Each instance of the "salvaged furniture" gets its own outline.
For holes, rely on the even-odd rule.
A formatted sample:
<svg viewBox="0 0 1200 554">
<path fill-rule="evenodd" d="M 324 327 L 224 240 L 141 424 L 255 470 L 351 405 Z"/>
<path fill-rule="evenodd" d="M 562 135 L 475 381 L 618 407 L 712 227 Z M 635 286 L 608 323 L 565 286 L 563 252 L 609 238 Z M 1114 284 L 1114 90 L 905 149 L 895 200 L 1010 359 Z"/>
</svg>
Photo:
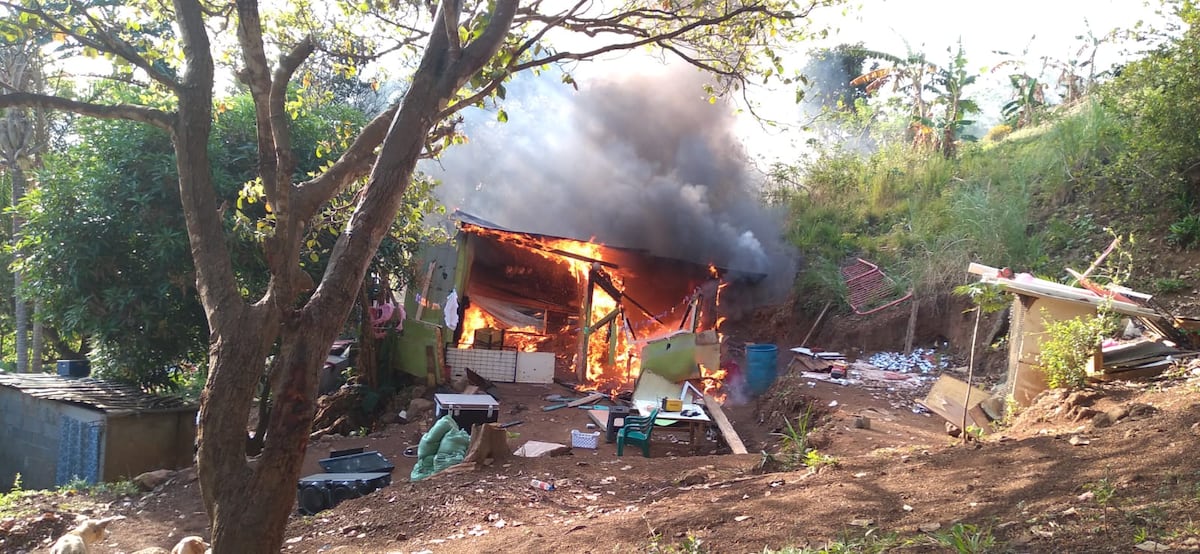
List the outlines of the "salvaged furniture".
<svg viewBox="0 0 1200 554">
<path fill-rule="evenodd" d="M 650 458 L 650 445 L 651 435 L 653 431 L 655 418 L 658 414 L 658 410 L 654 408 L 648 416 L 629 416 L 625 417 L 624 425 L 617 434 L 617 455 L 622 457 L 624 447 L 627 442 L 641 446 L 644 457 Z"/>
</svg>

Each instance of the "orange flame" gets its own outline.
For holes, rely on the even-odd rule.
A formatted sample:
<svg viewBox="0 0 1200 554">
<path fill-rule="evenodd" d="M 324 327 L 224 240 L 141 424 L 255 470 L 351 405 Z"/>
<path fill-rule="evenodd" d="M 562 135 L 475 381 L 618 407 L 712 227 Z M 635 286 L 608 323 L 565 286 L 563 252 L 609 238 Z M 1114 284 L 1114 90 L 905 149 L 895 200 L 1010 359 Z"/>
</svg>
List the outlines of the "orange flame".
<svg viewBox="0 0 1200 554">
<path fill-rule="evenodd" d="M 510 343 L 520 350 L 527 352 L 536 352 L 541 344 L 551 337 L 540 334 L 534 326 L 518 327 L 508 327 L 500 322 L 477 306 L 472 305 L 468 307 L 464 314 L 464 318 L 462 323 L 463 331 L 459 346 L 465 349 L 474 345 L 475 331 L 483 329 L 503 329 L 509 333 L 529 333 L 527 334 L 506 334 L 505 343 Z"/>
<path fill-rule="evenodd" d="M 701 382 L 704 393 L 711 396 L 723 405 L 727 396 L 724 388 L 724 382 L 727 376 L 727 371 L 719 368 L 714 370 L 709 369 L 703 364 L 699 364 L 702 381 Z"/>
<path fill-rule="evenodd" d="M 624 314 L 618 314 L 610 323 L 593 329 L 585 355 L 586 360 L 574 360 L 572 370 L 576 369 L 578 363 L 586 363 L 587 382 L 579 385 L 579 389 L 617 389 L 634 381 L 640 372 L 638 347 L 626 325 Z M 611 261 L 604 258 L 605 250 L 603 244 L 565 239 L 556 239 L 490 229 L 467 224 L 463 228 L 474 234 L 488 237 L 523 248 L 567 269 L 577 282 L 581 291 L 586 289 L 594 263 Z M 588 321 L 593 325 L 614 311 L 623 308 L 619 300 L 597 285 L 593 288 Z M 489 327 L 499 327 L 488 314 L 472 306 L 464 316 L 462 346 L 470 346 L 473 341 L 473 330 Z M 725 394 L 718 389 L 725 374 L 724 370 L 710 371 L 702 368 L 705 392 L 713 390 L 715 396 L 723 401 Z M 653 336 L 668 331 L 668 327 L 651 320 L 646 328 L 639 326 L 639 336 Z M 618 292 L 625 287 L 620 275 L 612 271 L 604 271 Z M 714 278 L 719 277 L 716 267 L 709 263 L 709 273 Z M 539 344 L 546 337 L 537 337 Z M 518 332 L 526 329 L 511 329 Z M 572 332 L 581 333 L 581 328 Z"/>
</svg>

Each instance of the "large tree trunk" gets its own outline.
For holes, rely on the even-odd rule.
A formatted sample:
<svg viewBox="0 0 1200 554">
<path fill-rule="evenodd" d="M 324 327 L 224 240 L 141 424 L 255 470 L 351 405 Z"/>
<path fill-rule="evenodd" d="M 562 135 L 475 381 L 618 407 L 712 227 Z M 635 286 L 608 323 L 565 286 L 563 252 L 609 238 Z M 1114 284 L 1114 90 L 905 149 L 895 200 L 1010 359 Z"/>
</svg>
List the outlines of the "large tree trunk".
<svg viewBox="0 0 1200 554">
<path fill-rule="evenodd" d="M 400 207 L 428 135 L 450 99 L 499 49 L 515 14 L 518 0 L 500 0 L 484 33 L 465 49 L 450 45 L 447 32 L 433 32 L 409 91 L 395 114 L 355 210 L 333 249 L 324 275 L 308 299 L 298 264 L 304 225 L 327 196 L 290 198 L 305 193 L 288 182 L 293 164 L 288 153 L 290 135 L 282 105 L 287 79 L 306 54 L 303 45 L 282 60 L 273 86 L 265 68 L 256 2 L 238 2 L 239 40 L 246 51 L 247 78 L 258 109 L 260 171 L 277 214 L 275 235 L 263 242 L 271 276 L 266 295 L 251 306 L 240 295 L 224 240 L 206 147 L 212 120 L 213 63 L 199 5 L 195 0 L 174 1 L 187 64 L 179 94 L 179 112 L 172 128 L 180 180 L 180 190 L 200 294 L 211 330 L 210 371 L 202 397 L 199 432 L 198 471 L 203 500 L 212 522 L 211 536 L 214 552 L 272 553 L 281 550 L 287 519 L 293 508 L 297 482 L 314 414 L 319 372 L 332 343 L 349 314 L 371 260 Z M 273 404 L 261 455 L 248 463 L 245 453 L 248 414 L 265 358 L 277 346 L 271 371 Z M 455 10 L 447 26 L 457 31 L 457 4 L 449 0 L 442 6 Z"/>
<path fill-rule="evenodd" d="M 35 301 L 34 305 L 33 320 L 30 361 L 30 371 L 33 373 L 41 373 L 43 369 L 44 327 L 41 321 L 41 301 Z"/>
<path fill-rule="evenodd" d="M 22 297 L 20 290 L 23 283 L 23 276 L 20 270 L 13 272 L 14 323 L 16 331 L 15 345 L 16 355 L 16 369 L 18 373 L 25 373 L 29 371 L 29 305 Z M 20 159 L 10 161 L 9 166 L 12 183 L 12 205 L 17 206 L 25 194 L 25 176 Z M 20 217 L 14 214 L 12 225 L 12 239 L 15 243 L 18 239 L 20 233 L 22 222 Z"/>
</svg>

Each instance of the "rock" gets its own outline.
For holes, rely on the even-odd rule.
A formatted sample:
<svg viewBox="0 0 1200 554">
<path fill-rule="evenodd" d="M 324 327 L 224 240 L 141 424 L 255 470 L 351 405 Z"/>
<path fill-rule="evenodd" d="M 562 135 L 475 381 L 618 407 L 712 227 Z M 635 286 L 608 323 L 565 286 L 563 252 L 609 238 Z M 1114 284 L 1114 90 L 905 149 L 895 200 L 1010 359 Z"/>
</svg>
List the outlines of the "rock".
<svg viewBox="0 0 1200 554">
<path fill-rule="evenodd" d="M 1094 417 L 1100 413 L 1091 408 L 1084 407 L 1078 410 L 1075 415 L 1074 421 L 1079 421 L 1089 419 L 1094 419 Z"/>
<path fill-rule="evenodd" d="M 959 437 L 962 431 L 956 426 L 949 422 L 945 422 L 945 429 L 947 434 L 952 437 Z"/>
<path fill-rule="evenodd" d="M 177 481 L 184 484 L 191 483 L 197 480 L 198 476 L 196 466 L 193 465 L 178 471 L 176 475 Z"/>
<path fill-rule="evenodd" d="M 1200 422 L 1198 422 L 1193 424 L 1190 428 L 1192 434 L 1198 436 L 1200 436 Z"/>
<path fill-rule="evenodd" d="M 692 486 L 705 483 L 709 480 L 709 475 L 706 467 L 700 467 L 684 472 L 677 481 L 678 486 L 683 487 Z"/>
<path fill-rule="evenodd" d="M 929 523 L 923 523 L 918 525 L 918 529 L 923 532 L 927 533 L 931 533 L 936 531 L 941 528 L 941 524 L 936 522 L 931 522 Z"/>
<path fill-rule="evenodd" d="M 1169 550 L 1169 546 L 1152 541 L 1145 541 L 1134 546 L 1134 548 L 1142 551 L 1157 552 L 1164 552 Z"/>
<path fill-rule="evenodd" d="M 1127 416 L 1129 413 L 1125 406 L 1119 406 L 1109 410 L 1106 413 L 1111 422 L 1114 424 Z"/>
<path fill-rule="evenodd" d="M 135 551 L 131 554 L 169 554 L 169 551 L 163 548 L 159 547 L 151 547 Z"/>
<path fill-rule="evenodd" d="M 850 520 L 849 525 L 860 527 L 869 527 L 873 525 L 874 521 L 870 519 L 854 519 Z"/>
<path fill-rule="evenodd" d="M 1090 444 L 1090 439 L 1079 435 L 1072 435 L 1068 440 L 1069 444 L 1076 446 L 1084 446 Z"/>
<path fill-rule="evenodd" d="M 1104 428 L 1112 426 L 1115 422 L 1108 413 L 1101 412 L 1094 415 L 1091 421 L 1091 426 L 1094 428 Z"/>
<path fill-rule="evenodd" d="M 864 416 L 856 416 L 854 420 L 854 427 L 860 429 L 871 429 L 871 418 Z"/>
<path fill-rule="evenodd" d="M 1140 403 L 1133 403 L 1128 406 L 1127 410 L 1129 418 L 1139 418 L 1149 416 L 1158 412 L 1157 408 L 1148 404 Z"/>
<path fill-rule="evenodd" d="M 410 401 L 407 411 L 407 416 L 410 421 L 417 419 L 426 413 L 433 411 L 435 405 L 433 401 L 422 398 L 415 398 Z"/>
<path fill-rule="evenodd" d="M 174 475 L 174 471 L 167 469 L 161 469 L 140 474 L 132 480 L 138 487 L 144 491 L 151 491 L 164 483 Z"/>
</svg>

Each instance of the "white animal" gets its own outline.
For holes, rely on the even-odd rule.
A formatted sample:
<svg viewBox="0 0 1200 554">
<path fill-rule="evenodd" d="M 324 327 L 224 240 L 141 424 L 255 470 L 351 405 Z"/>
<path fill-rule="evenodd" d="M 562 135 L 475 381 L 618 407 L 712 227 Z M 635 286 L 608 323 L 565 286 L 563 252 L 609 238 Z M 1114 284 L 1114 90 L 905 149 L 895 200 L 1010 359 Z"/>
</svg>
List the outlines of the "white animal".
<svg viewBox="0 0 1200 554">
<path fill-rule="evenodd" d="M 76 527 L 59 538 L 51 548 L 50 554 L 88 554 L 88 546 L 102 540 L 108 534 L 107 527 L 111 522 L 124 519 L 123 515 L 100 519 L 87 519 L 79 523 Z"/>
<path fill-rule="evenodd" d="M 171 554 L 211 554 L 210 545 L 204 541 L 200 536 L 186 536 L 171 550 Z"/>
</svg>

